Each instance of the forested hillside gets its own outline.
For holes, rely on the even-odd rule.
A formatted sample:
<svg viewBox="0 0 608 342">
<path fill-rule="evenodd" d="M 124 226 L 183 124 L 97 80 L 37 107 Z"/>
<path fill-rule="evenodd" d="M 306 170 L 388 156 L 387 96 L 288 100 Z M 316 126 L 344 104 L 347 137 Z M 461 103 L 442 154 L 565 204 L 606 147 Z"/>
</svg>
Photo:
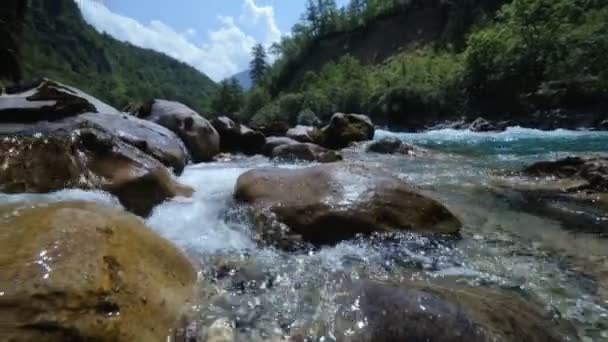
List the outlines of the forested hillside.
<svg viewBox="0 0 608 342">
<path fill-rule="evenodd" d="M 461 117 L 474 118 L 479 116 L 533 126 L 556 117 L 562 122 L 569 117 L 581 125 L 592 124 L 608 109 L 608 18 L 608 2 L 600 0 L 458 0 L 454 1 L 434 0 L 351 0 L 347 6 L 339 9 L 333 0 L 310 0 L 300 23 L 294 26 L 292 34 L 273 46 L 268 52 L 277 55 L 278 59 L 247 95 L 239 113 L 240 119 L 259 125 L 278 120 L 285 120 L 294 125 L 301 113 L 313 113 L 323 121 L 336 111 L 365 113 L 371 115 L 375 122 L 396 128 L 418 130 L 444 120 L 456 120 Z"/>
<path fill-rule="evenodd" d="M 32 0 L 29 5 L 23 55 L 24 79 L 46 77 L 61 81 L 84 90 L 120 109 L 132 102 L 142 101 L 152 98 L 164 98 L 182 102 L 202 112 L 208 110 L 209 96 L 216 87 L 214 82 L 194 68 L 155 51 L 139 48 L 98 32 L 84 21 L 74 0 Z"/>
</svg>

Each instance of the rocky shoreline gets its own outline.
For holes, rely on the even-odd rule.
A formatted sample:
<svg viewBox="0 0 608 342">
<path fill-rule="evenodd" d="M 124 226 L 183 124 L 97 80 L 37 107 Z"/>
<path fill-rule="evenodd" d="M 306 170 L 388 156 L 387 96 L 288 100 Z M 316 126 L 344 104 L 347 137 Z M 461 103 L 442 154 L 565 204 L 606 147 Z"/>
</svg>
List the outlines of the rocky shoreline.
<svg viewBox="0 0 608 342">
<path fill-rule="evenodd" d="M 236 205 L 250 209 L 259 243 L 296 253 L 354 238 L 403 232 L 420 232 L 432 238 L 458 238 L 462 225 L 457 213 L 406 180 L 398 178 L 385 170 L 346 160 L 340 150 L 355 144 L 366 144 L 366 153 L 392 154 L 409 159 L 424 151 L 395 139 L 373 140 L 376 128 L 365 115 L 336 113 L 323 128 L 299 126 L 286 131 L 286 136 L 269 136 L 224 117 L 208 120 L 183 104 L 155 99 L 124 114 L 74 88 L 53 81 L 44 80 L 0 97 L 0 191 L 4 193 L 47 193 L 69 188 L 103 190 L 117 197 L 125 211 L 83 202 L 0 204 L 0 267 L 0 324 L 9 327 L 0 333 L 0 339 L 26 341 L 94 340 L 99 341 L 161 341 L 171 334 L 189 341 L 234 341 L 229 325 L 219 323 L 198 330 L 206 332 L 187 340 L 184 318 L 195 292 L 198 270 L 184 253 L 149 229 L 141 222 L 160 204 L 172 198 L 192 196 L 194 190 L 176 180 L 188 164 L 213 161 L 222 153 L 260 154 L 282 162 L 316 163 L 296 169 L 273 167 L 253 169 L 239 176 L 233 194 Z M 369 328 L 339 341 L 563 341 L 555 327 L 564 324 L 560 319 L 548 319 L 543 309 L 510 291 L 470 286 L 446 287 L 431 283 L 344 282 L 341 291 L 343 305 L 338 312 L 337 325 L 365 319 Z M 570 180 L 578 186 L 558 189 L 560 193 L 604 194 L 608 189 L 606 159 L 589 160 L 572 159 L 535 165 L 521 172 L 526 176 Z M 469 128 L 475 131 L 499 131 L 501 127 L 479 118 Z M 285 341 L 305 341 L 296 329 Z M 356 313 L 348 308 L 355 298 L 363 306 Z M 215 282 L 227 276 L 218 266 Z"/>
</svg>

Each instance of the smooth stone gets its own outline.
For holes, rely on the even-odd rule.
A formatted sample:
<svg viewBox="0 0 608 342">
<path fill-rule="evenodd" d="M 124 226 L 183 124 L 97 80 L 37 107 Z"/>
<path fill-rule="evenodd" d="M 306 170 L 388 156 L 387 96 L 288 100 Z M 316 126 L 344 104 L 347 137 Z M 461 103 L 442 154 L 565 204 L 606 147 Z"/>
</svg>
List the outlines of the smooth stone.
<svg viewBox="0 0 608 342">
<path fill-rule="evenodd" d="M 220 135 L 220 147 L 222 152 L 242 152 L 251 155 L 261 153 L 262 149 L 266 142 L 266 138 L 261 132 L 255 131 L 244 125 L 235 122 L 227 117 L 219 117 L 212 120 L 211 122 L 213 126 Z"/>
<path fill-rule="evenodd" d="M 344 158 L 336 151 L 326 149 L 320 146 L 310 143 L 288 143 L 275 147 L 272 152 L 272 158 L 278 160 L 290 162 L 301 161 L 326 163 L 330 163 L 340 161 Z"/>
<path fill-rule="evenodd" d="M 188 259 L 173 245 L 145 226 L 142 220 L 126 212 L 90 203 L 76 202 L 64 202 L 51 204 L 15 204 L 0 207 L 0 308 L 0 341 L 58 341 L 165 341 L 177 324 L 181 312 L 191 297 L 197 276 Z"/>
<path fill-rule="evenodd" d="M 168 129 L 176 134 L 184 143 L 191 155 L 194 162 L 202 162 L 211 161 L 220 151 L 220 137 L 218 133 L 208 120 L 203 117 L 198 113 L 181 103 L 164 100 L 154 100 L 147 103 L 140 108 L 135 110 L 135 114 L 140 118 L 151 121 Z"/>
<path fill-rule="evenodd" d="M 299 142 L 304 143 L 315 143 L 315 135 L 318 134 L 317 129 L 314 127 L 309 126 L 297 125 L 286 132 L 287 137 Z"/>
<path fill-rule="evenodd" d="M 303 240 L 316 244 L 330 244 L 354 237 L 358 234 L 370 234 L 376 232 L 388 232 L 411 231 L 446 234 L 457 234 L 461 226 L 460 222 L 451 212 L 438 202 L 423 195 L 413 186 L 382 170 L 355 163 L 332 163 L 297 169 L 273 168 L 254 169 L 245 173 L 238 178 L 235 190 L 235 198 L 242 203 L 250 205 L 259 213 L 270 213 L 276 216 L 276 220 L 286 225 L 290 229 L 284 234 L 294 234 L 302 236 Z M 259 219 L 266 225 L 275 219 Z"/>
</svg>

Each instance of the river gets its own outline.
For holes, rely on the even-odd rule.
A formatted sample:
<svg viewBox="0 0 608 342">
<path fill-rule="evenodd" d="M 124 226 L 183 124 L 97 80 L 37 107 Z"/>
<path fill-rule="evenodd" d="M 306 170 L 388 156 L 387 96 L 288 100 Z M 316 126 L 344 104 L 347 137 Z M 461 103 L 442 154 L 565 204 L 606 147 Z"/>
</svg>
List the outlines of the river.
<svg viewBox="0 0 608 342">
<path fill-rule="evenodd" d="M 250 222 L 231 198 L 238 175 L 252 168 L 276 164 L 261 156 L 188 166 L 179 180 L 197 190 L 191 199 L 178 198 L 157 207 L 147 221 L 148 225 L 186 251 L 201 266 L 200 297 L 211 297 L 211 304 L 196 306 L 192 314 L 201 327 L 221 318 L 236 324 L 238 339 L 244 341 L 268 340 L 295 332 L 316 341 L 332 341 L 337 333 L 332 321 L 338 305 L 335 300 L 337 294 L 336 279 L 345 276 L 354 279 L 396 280 L 413 278 L 515 289 L 540 301 L 546 308 L 558 313 L 575 327 L 575 336 L 584 341 L 608 341 L 608 298 L 601 292 L 608 278 L 608 214 L 594 208 L 577 208 L 567 221 L 547 216 L 518 197 L 517 193 L 497 186 L 496 178 L 536 161 L 572 155 L 593 155 L 608 151 L 608 133 L 567 131 L 545 132 L 520 128 L 511 128 L 502 133 L 474 133 L 467 131 L 443 130 L 417 134 L 377 131 L 376 139 L 392 136 L 435 152 L 414 157 L 365 153 L 360 146 L 344 150 L 345 159 L 361 161 L 384 168 L 419 186 L 428 194 L 444 203 L 464 224 L 462 239 L 455 241 L 438 241 L 410 233 L 389 241 L 359 239 L 305 253 L 289 253 L 262 246 L 255 241 Z M 67 190 L 49 195 L 2 195 L 0 201 L 83 199 L 118 205 L 116 200 L 107 194 L 74 190 Z M 241 269 L 242 276 L 216 281 L 218 270 L 231 271 Z M 255 287 L 236 279 L 256 280 Z M 282 167 L 303 167 L 303 165 L 278 165 Z"/>
</svg>

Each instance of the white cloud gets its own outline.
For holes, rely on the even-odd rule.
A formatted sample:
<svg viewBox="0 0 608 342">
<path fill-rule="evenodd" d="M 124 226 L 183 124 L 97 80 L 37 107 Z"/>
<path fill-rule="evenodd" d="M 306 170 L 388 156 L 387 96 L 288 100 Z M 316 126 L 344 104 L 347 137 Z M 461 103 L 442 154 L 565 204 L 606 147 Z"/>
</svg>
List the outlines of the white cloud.
<svg viewBox="0 0 608 342">
<path fill-rule="evenodd" d="M 192 28 L 183 33 L 179 33 L 163 22 L 155 20 L 147 24 L 143 24 L 132 18 L 115 13 L 102 4 L 93 0 L 77 1 L 85 19 L 97 29 L 113 36 L 120 40 L 127 41 L 134 45 L 159 51 L 188 64 L 203 72 L 216 81 L 223 79 L 245 69 L 249 61 L 251 50 L 256 41 L 252 35 L 245 32 L 235 21 L 233 17 L 227 16 L 218 16 L 219 27 L 208 32 L 206 43 L 202 45 L 195 44 L 190 39 L 198 33 Z M 253 0 L 243 0 L 243 12 L 239 18 L 239 24 L 253 23 L 263 37 L 263 44 L 268 45 L 280 39 L 281 33 L 276 24 L 273 7 L 269 6 L 257 6 Z"/>
<path fill-rule="evenodd" d="M 252 22 L 253 24 L 257 24 L 262 20 L 265 31 L 265 39 L 264 44 L 269 45 L 274 42 L 279 41 L 281 37 L 281 33 L 275 20 L 274 9 L 272 6 L 257 6 L 254 0 L 244 0 L 243 7 L 243 12 L 240 17 L 240 20 L 244 22 Z"/>
</svg>

